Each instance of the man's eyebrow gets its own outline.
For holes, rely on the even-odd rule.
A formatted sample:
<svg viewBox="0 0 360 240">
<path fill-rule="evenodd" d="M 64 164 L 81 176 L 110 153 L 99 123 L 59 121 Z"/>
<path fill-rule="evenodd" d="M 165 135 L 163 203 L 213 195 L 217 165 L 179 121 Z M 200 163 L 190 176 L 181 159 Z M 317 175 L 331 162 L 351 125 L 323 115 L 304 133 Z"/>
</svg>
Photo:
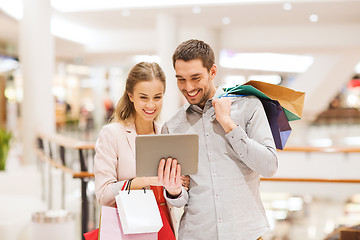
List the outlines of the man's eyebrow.
<svg viewBox="0 0 360 240">
<path fill-rule="evenodd" d="M 139 94 L 147 96 L 147 94 L 143 93 L 140 92 Z"/>
<path fill-rule="evenodd" d="M 196 73 L 192 75 L 189 77 L 194 77 L 201 76 L 201 73 Z M 181 75 L 177 75 L 174 77 L 179 78 L 185 78 L 181 76 Z"/>
<path fill-rule="evenodd" d="M 189 77 L 194 77 L 199 76 L 202 74 L 200 73 L 196 73 L 192 75 Z"/>
</svg>

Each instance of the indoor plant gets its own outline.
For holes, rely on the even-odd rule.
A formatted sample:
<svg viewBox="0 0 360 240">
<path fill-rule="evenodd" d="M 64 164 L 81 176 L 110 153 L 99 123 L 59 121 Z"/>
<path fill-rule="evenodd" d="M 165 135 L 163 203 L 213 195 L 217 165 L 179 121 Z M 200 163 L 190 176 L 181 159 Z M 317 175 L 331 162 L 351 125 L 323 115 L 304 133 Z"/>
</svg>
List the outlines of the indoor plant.
<svg viewBox="0 0 360 240">
<path fill-rule="evenodd" d="M 11 133 L 4 129 L 0 129 L 0 170 L 5 170 L 6 162 L 8 153 L 10 146 L 10 142 L 12 135 Z"/>
</svg>

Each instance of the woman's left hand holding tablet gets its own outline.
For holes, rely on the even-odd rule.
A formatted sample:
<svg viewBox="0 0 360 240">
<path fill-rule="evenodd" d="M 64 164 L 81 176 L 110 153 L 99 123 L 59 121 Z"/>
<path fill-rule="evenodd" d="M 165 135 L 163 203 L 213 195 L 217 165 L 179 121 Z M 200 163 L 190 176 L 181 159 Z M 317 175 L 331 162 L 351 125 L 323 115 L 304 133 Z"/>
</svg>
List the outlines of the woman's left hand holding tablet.
<svg viewBox="0 0 360 240">
<path fill-rule="evenodd" d="M 168 193 L 171 197 L 176 197 L 180 195 L 182 191 L 181 168 L 180 164 L 178 164 L 176 159 L 170 158 L 165 159 L 161 159 L 159 163 L 158 172 L 158 182 L 163 185 Z"/>
</svg>

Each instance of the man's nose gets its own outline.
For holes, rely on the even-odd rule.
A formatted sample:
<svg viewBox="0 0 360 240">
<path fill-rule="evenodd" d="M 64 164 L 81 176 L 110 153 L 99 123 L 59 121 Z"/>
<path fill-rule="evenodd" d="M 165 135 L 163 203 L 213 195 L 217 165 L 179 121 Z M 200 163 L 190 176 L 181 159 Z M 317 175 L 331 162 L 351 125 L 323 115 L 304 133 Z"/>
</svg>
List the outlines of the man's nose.
<svg viewBox="0 0 360 240">
<path fill-rule="evenodd" d="M 190 92 L 194 89 L 193 86 L 191 82 L 187 81 L 186 83 L 185 81 L 185 86 L 184 86 L 186 91 L 189 92 Z"/>
</svg>

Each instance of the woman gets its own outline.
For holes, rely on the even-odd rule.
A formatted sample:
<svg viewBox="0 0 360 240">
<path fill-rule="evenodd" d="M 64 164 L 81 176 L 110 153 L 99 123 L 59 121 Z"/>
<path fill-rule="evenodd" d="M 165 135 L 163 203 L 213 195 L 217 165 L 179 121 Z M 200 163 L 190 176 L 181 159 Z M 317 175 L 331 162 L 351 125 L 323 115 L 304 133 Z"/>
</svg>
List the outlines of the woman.
<svg viewBox="0 0 360 240">
<path fill-rule="evenodd" d="M 136 135 L 152 134 L 160 134 L 160 127 L 155 122 L 159 115 L 162 107 L 163 97 L 165 90 L 165 76 L 160 66 L 156 63 L 148 63 L 142 62 L 137 64 L 133 67 L 128 75 L 125 92 L 119 101 L 109 124 L 103 127 L 99 134 L 95 147 L 96 152 L 94 162 L 95 186 L 96 195 L 98 202 L 102 205 L 115 207 L 115 196 L 120 191 L 124 189 L 130 179 L 132 178 L 131 189 L 140 189 L 150 186 L 156 196 L 159 206 L 163 221 L 163 227 L 158 234 L 158 239 L 170 240 L 175 238 L 169 223 L 170 221 L 169 214 L 163 194 L 163 189 L 158 182 L 157 177 L 136 177 L 135 152 L 135 139 Z"/>
</svg>

